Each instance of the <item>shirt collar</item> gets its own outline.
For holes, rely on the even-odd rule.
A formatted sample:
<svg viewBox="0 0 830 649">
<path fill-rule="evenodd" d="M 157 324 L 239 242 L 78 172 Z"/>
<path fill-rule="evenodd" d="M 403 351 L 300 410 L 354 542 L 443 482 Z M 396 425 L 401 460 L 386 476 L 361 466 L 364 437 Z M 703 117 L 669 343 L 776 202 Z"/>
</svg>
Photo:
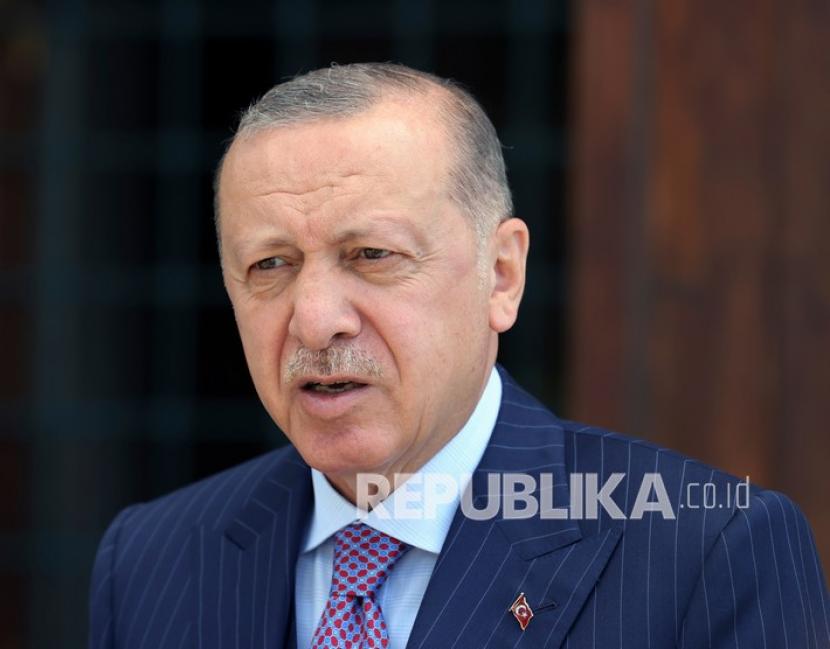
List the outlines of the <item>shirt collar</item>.
<svg viewBox="0 0 830 649">
<path fill-rule="evenodd" d="M 496 421 L 501 402 L 502 384 L 498 372 L 493 368 L 482 395 L 473 412 L 460 431 L 403 486 L 416 491 L 418 482 L 422 483 L 427 475 L 452 477 L 458 486 L 458 492 L 450 502 L 436 504 L 434 516 L 423 516 L 423 502 L 419 499 L 404 505 L 406 495 L 403 487 L 396 490 L 384 502 L 383 512 L 377 508 L 361 518 L 364 523 L 412 546 L 436 554 L 440 552 L 459 503 L 460 496 L 484 454 Z M 336 532 L 359 518 L 359 510 L 334 489 L 323 474 L 315 469 L 311 469 L 314 494 L 314 511 L 302 552 L 313 550 Z M 402 517 L 394 515 L 405 510 L 407 514 Z"/>
</svg>

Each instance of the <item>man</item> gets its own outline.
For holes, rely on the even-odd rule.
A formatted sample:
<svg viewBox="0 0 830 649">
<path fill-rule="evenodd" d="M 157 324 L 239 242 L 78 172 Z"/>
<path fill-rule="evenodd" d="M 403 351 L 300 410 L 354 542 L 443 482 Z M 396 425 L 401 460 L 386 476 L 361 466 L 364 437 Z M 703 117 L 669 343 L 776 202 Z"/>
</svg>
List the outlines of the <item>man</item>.
<svg viewBox="0 0 830 649">
<path fill-rule="evenodd" d="M 91 647 L 365 647 L 420 648 L 545 647 L 830 647 L 827 590 L 806 520 L 789 500 L 653 445 L 557 419 L 495 365 L 499 334 L 514 324 L 524 285 L 528 230 L 512 213 L 499 142 L 491 124 L 473 98 L 450 82 L 394 64 L 361 64 L 318 70 L 277 86 L 245 113 L 217 174 L 216 217 L 223 273 L 258 396 L 292 444 L 153 502 L 130 507 L 117 516 L 102 541 L 93 575 Z"/>
</svg>

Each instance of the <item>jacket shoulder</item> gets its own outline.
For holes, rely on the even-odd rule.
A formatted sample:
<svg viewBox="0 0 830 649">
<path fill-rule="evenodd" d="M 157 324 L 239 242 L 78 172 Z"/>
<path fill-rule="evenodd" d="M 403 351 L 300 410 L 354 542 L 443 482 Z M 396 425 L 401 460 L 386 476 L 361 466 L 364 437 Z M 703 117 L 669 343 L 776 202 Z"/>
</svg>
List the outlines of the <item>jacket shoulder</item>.
<svg viewBox="0 0 830 649">
<path fill-rule="evenodd" d="M 503 384 L 502 404 L 500 419 L 502 423 L 507 419 L 513 431 L 527 437 L 533 437 L 535 442 L 540 444 L 553 433 L 562 438 L 566 471 L 604 475 L 614 472 L 623 472 L 628 476 L 639 477 L 646 473 L 657 473 L 674 478 L 735 484 L 742 479 L 689 456 L 646 440 L 592 425 L 559 417 L 516 382 L 503 368 L 499 368 Z"/>
<path fill-rule="evenodd" d="M 605 473 L 612 467 L 617 472 L 622 464 L 627 475 L 637 476 L 650 473 L 684 482 L 693 481 L 722 484 L 735 484 L 748 479 L 739 477 L 678 451 L 641 438 L 574 421 L 559 419 L 566 441 L 566 460 L 574 471 Z M 760 488 L 750 484 L 753 494 Z"/>
<path fill-rule="evenodd" d="M 248 501 L 258 484 L 290 464 L 304 465 L 293 447 L 285 447 L 260 456 L 151 501 L 132 505 L 122 510 L 110 524 L 100 543 L 94 564 L 90 593 L 90 648 L 114 646 L 116 636 L 134 625 L 135 615 L 123 615 L 124 611 L 136 610 L 145 604 L 149 584 L 157 584 L 177 573 L 181 576 L 193 529 L 200 525 L 220 530 Z"/>
<path fill-rule="evenodd" d="M 200 525 L 215 529 L 221 529 L 236 515 L 248 500 L 256 486 L 271 473 L 278 472 L 283 464 L 303 464 L 294 448 L 287 446 L 259 456 L 150 501 L 131 505 L 120 512 L 109 526 L 104 538 L 119 539 L 118 550 L 120 562 L 129 564 L 146 556 L 161 555 L 166 547 L 185 543 L 193 528 Z M 131 558 L 133 554 L 141 555 Z"/>
</svg>

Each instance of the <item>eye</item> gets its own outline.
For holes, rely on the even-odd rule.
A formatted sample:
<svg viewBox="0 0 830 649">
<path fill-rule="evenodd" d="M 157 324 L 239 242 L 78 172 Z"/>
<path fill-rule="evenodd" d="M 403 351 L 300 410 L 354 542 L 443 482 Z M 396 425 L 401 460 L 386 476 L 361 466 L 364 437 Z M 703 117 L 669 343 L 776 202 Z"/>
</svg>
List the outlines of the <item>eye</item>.
<svg viewBox="0 0 830 649">
<path fill-rule="evenodd" d="M 285 261 L 278 257 L 270 257 L 256 262 L 253 266 L 254 269 L 263 271 L 278 268 L 285 265 Z"/>
<path fill-rule="evenodd" d="M 362 248 L 359 252 L 359 257 L 364 259 L 371 260 L 377 260 L 385 258 L 392 254 L 391 251 L 383 249 L 375 248 Z"/>
</svg>

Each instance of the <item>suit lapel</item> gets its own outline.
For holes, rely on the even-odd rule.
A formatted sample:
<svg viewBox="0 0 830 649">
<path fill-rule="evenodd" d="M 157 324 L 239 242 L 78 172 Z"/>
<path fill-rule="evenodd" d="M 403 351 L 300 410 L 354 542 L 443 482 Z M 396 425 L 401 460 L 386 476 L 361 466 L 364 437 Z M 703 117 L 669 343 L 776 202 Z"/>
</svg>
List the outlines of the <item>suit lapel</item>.
<svg viewBox="0 0 830 649">
<path fill-rule="evenodd" d="M 222 522 L 217 526 L 203 525 L 193 529 L 194 573 L 196 580 L 196 646 L 200 649 L 212 649 L 224 646 L 253 646 L 279 649 L 296 646 L 293 618 L 294 582 L 295 566 L 306 518 L 312 507 L 312 491 L 308 468 L 294 449 L 278 455 L 278 460 L 260 479 L 239 511 L 232 514 L 228 523 Z"/>
<path fill-rule="evenodd" d="M 476 522 L 457 511 L 415 621 L 406 649 L 423 649 L 436 646 L 460 649 L 479 649 L 490 646 L 559 648 L 622 535 L 619 528 L 610 528 L 599 534 L 584 537 L 576 520 L 540 518 L 538 514 L 530 518 L 506 520 L 500 517 Z M 537 502 L 541 500 L 541 473 L 553 474 L 552 507 L 567 510 L 570 498 L 566 474 L 563 430 L 551 413 L 514 384 L 508 374 L 499 368 L 503 384 L 502 404 L 493 434 L 472 482 L 473 501 L 478 509 L 486 505 L 488 474 L 524 473 L 535 477 Z M 507 608 L 520 593 L 524 593 L 535 615 L 524 632 Z"/>
</svg>

